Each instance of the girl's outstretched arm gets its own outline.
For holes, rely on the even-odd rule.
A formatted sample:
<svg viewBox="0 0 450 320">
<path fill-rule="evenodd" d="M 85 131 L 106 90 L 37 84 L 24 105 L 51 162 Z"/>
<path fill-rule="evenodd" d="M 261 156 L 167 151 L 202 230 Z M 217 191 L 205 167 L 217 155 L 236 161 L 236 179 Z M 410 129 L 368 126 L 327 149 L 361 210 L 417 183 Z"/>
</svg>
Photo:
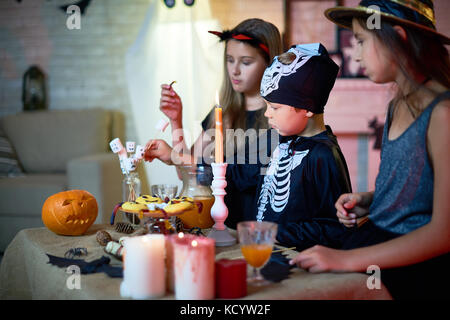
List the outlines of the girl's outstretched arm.
<svg viewBox="0 0 450 320">
<path fill-rule="evenodd" d="M 186 146 L 185 135 L 182 122 L 182 102 L 180 97 L 170 85 L 166 84 L 162 84 L 161 89 L 160 110 L 169 118 L 172 132 L 172 152 L 177 155 L 177 158 L 182 159 L 183 165 L 194 164 L 198 158 L 202 156 L 202 152 L 205 146 L 204 142 L 211 138 L 208 137 L 203 130 L 200 135 L 190 149 Z M 181 174 L 177 167 L 178 176 L 181 180 Z"/>
<path fill-rule="evenodd" d="M 160 110 L 169 118 L 172 127 L 176 129 L 182 128 L 182 103 L 181 99 L 177 93 L 173 89 L 171 85 L 166 84 L 162 84 L 161 87 Z"/>
<path fill-rule="evenodd" d="M 182 103 L 181 99 L 177 93 L 173 89 L 171 85 L 166 84 L 162 84 L 161 89 L 160 110 L 169 118 L 172 132 L 172 146 L 176 152 L 187 153 L 188 149 L 185 142 L 184 133 L 182 122 Z"/>
<path fill-rule="evenodd" d="M 321 246 L 312 247 L 298 254 L 291 262 L 312 272 L 341 271 L 351 271 L 366 272 L 368 265 L 377 265 L 381 268 L 399 267 L 418 263 L 449 252 L 450 248 L 450 197 L 448 191 L 450 187 L 450 125 L 450 101 L 446 100 L 437 105 L 432 114 L 427 135 L 428 152 L 434 173 L 433 213 L 430 223 L 412 232 L 389 241 L 367 247 L 344 251 L 332 249 Z"/>
</svg>

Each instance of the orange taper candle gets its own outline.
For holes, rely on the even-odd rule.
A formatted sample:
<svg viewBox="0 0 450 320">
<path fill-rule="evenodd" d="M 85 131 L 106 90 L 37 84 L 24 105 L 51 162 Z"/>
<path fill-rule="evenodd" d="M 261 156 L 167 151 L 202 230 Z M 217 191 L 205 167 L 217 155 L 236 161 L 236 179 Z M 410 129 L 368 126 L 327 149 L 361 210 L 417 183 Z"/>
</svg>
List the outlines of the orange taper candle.
<svg viewBox="0 0 450 320">
<path fill-rule="evenodd" d="M 218 163 L 223 163 L 223 136 L 222 115 L 222 108 L 218 106 L 216 106 L 215 111 L 216 126 L 215 147 L 215 162 Z"/>
<path fill-rule="evenodd" d="M 217 163 L 223 163 L 223 133 L 222 112 L 222 108 L 220 107 L 217 90 L 216 93 L 216 98 L 215 119 L 216 123 L 215 124 L 215 161 Z"/>
</svg>

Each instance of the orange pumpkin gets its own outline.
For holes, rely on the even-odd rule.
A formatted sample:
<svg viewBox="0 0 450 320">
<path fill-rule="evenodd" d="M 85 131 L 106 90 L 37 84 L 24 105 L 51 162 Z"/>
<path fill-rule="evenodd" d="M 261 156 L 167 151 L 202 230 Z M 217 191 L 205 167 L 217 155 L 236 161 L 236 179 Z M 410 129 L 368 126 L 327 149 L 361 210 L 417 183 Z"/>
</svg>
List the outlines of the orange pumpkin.
<svg viewBox="0 0 450 320">
<path fill-rule="evenodd" d="M 70 190 L 68 191 L 60 192 L 49 197 L 45 202 L 42 208 L 42 220 L 46 227 L 57 234 L 64 235 L 73 235 L 75 236 L 84 234 L 91 225 L 95 222 L 98 212 L 98 206 L 95 197 L 89 192 L 82 190 Z"/>
</svg>

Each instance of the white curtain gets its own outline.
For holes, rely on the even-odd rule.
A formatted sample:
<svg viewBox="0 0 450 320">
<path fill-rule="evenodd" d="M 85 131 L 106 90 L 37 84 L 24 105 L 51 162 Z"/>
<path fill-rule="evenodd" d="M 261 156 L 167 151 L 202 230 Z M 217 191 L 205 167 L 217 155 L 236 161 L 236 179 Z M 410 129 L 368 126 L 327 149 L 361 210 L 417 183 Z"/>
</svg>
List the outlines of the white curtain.
<svg viewBox="0 0 450 320">
<path fill-rule="evenodd" d="M 160 119 L 167 117 L 159 110 L 160 90 L 161 83 L 169 83 L 175 80 L 174 88 L 183 100 L 183 120 L 188 148 L 192 144 L 201 131 L 200 123 L 214 105 L 215 97 L 215 91 L 220 89 L 223 72 L 223 44 L 219 43 L 217 37 L 208 33 L 208 30 L 221 30 L 220 23 L 211 17 L 209 0 L 196 0 L 193 6 L 186 6 L 182 0 L 177 0 L 174 8 L 167 8 L 162 0 L 151 0 L 147 14 L 143 25 L 134 44 L 130 47 L 126 55 L 126 74 L 134 124 L 137 138 L 135 143 L 143 145 L 151 138 L 163 138 L 171 145 L 170 125 L 163 134 L 156 134 L 155 125 Z M 152 163 L 144 163 L 148 184 L 169 183 L 181 185 L 176 173 L 175 167 L 168 166 L 155 159 Z"/>
</svg>

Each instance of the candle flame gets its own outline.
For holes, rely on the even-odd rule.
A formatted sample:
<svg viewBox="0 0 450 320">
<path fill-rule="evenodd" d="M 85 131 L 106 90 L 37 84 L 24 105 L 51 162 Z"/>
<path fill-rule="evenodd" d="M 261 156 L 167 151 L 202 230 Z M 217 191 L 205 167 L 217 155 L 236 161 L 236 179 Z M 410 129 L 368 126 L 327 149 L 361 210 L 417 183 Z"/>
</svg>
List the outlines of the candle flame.
<svg viewBox="0 0 450 320">
<path fill-rule="evenodd" d="M 178 238 L 180 238 L 180 239 L 184 237 L 184 233 L 183 232 L 179 232 L 178 234 Z"/>
<path fill-rule="evenodd" d="M 219 107 L 220 107 L 219 95 L 217 89 L 215 95 L 216 106 Z"/>
<path fill-rule="evenodd" d="M 198 244 L 196 240 L 193 240 L 191 244 L 193 246 L 191 247 L 196 247 Z"/>
</svg>

